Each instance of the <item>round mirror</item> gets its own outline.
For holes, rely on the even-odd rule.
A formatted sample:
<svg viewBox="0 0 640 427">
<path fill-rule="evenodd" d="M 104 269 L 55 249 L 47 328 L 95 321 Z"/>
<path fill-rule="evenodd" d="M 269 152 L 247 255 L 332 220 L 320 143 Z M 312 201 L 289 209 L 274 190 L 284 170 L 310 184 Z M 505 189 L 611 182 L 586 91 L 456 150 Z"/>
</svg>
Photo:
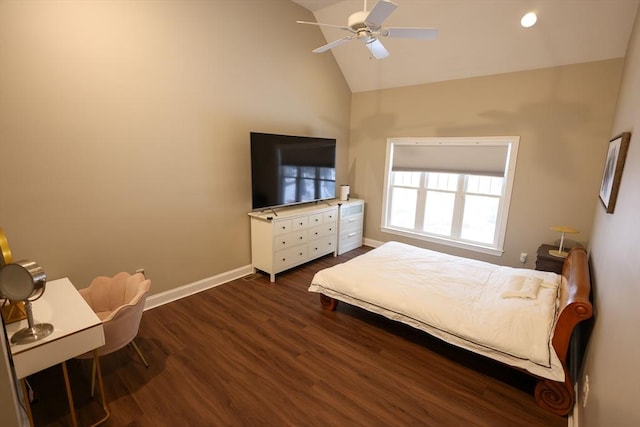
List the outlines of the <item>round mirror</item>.
<svg viewBox="0 0 640 427">
<path fill-rule="evenodd" d="M 39 291 L 43 292 L 46 281 L 46 275 L 41 267 L 36 262 L 24 260 L 18 262 L 6 265 L 0 269 L 0 293 L 4 297 L 14 301 L 19 301 L 26 300 Z"/>
</svg>

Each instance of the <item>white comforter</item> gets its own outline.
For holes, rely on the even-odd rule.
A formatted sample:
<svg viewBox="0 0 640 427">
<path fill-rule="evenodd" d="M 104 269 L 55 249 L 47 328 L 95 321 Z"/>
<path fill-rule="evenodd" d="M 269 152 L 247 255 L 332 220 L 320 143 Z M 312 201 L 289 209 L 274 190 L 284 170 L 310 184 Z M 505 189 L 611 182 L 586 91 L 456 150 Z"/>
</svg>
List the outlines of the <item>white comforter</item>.
<svg viewBox="0 0 640 427">
<path fill-rule="evenodd" d="M 317 292 L 386 316 L 426 331 L 448 342 L 514 366 L 525 369 L 536 375 L 558 381 L 564 381 L 564 370 L 551 344 L 556 315 L 559 275 L 554 273 L 500 266 L 480 261 L 452 256 L 396 242 L 387 242 L 376 249 L 342 264 L 320 271 L 314 276 L 309 291 Z M 541 286 L 535 288 L 533 295 L 524 294 L 520 297 L 511 297 L 515 288 L 533 281 Z"/>
</svg>

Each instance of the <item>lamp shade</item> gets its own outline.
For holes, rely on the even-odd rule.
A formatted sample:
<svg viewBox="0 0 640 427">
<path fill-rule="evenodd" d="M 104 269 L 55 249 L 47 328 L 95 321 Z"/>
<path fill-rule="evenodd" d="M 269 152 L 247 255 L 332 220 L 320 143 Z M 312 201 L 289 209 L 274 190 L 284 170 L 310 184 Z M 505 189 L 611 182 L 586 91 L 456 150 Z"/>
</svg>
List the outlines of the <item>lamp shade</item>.
<svg viewBox="0 0 640 427">
<path fill-rule="evenodd" d="M 564 241 L 566 233 L 578 233 L 578 230 L 571 227 L 565 226 L 551 226 L 551 230 L 561 233 L 561 237 L 560 244 L 558 250 L 550 250 L 549 253 L 550 255 L 561 258 L 565 258 L 568 256 L 568 252 L 564 251 Z"/>
</svg>

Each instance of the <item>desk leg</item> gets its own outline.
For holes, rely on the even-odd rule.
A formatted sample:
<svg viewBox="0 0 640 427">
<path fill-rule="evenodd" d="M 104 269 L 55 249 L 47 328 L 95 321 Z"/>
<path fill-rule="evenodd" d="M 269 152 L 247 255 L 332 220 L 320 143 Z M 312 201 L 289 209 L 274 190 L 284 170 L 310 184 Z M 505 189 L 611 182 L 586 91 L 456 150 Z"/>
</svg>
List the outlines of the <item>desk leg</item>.
<svg viewBox="0 0 640 427">
<path fill-rule="evenodd" d="M 105 413 L 105 416 L 100 420 L 90 427 L 94 427 L 106 421 L 110 416 L 110 414 L 105 397 L 103 381 L 98 353 L 97 349 L 93 351 L 94 357 L 94 366 L 96 367 L 98 378 L 98 382 L 100 394 L 100 397 L 102 401 L 102 405 Z"/>
<path fill-rule="evenodd" d="M 66 361 L 61 362 L 65 383 L 68 401 L 69 404 L 73 427 L 78 427 L 77 421 L 74 404 L 67 370 Z"/>
<path fill-rule="evenodd" d="M 21 385 L 24 402 L 26 412 L 28 417 L 29 423 L 29 425 L 33 427 L 34 423 L 30 404 L 28 389 L 26 385 L 26 380 L 27 379 L 23 378 L 20 381 Z"/>
</svg>

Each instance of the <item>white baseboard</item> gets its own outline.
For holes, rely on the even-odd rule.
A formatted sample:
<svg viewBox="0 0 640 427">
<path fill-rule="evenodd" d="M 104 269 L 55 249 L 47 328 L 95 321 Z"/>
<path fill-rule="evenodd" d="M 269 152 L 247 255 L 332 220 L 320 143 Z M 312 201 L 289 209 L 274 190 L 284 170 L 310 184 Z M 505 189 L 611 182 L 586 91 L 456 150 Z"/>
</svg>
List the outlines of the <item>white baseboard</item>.
<svg viewBox="0 0 640 427">
<path fill-rule="evenodd" d="M 363 240 L 363 244 L 367 246 L 375 248 L 383 244 L 384 242 L 379 241 L 367 238 L 364 238 Z"/>
<path fill-rule="evenodd" d="M 149 310 L 176 300 L 192 295 L 253 273 L 252 265 L 247 265 L 242 267 L 185 285 L 163 292 L 149 296 L 146 301 L 145 310 Z"/>
<path fill-rule="evenodd" d="M 568 427 L 579 427 L 578 417 L 579 409 L 579 397 L 578 393 L 579 387 L 578 381 L 576 381 L 574 385 L 574 391 L 575 401 L 572 412 L 568 414 Z"/>
</svg>

